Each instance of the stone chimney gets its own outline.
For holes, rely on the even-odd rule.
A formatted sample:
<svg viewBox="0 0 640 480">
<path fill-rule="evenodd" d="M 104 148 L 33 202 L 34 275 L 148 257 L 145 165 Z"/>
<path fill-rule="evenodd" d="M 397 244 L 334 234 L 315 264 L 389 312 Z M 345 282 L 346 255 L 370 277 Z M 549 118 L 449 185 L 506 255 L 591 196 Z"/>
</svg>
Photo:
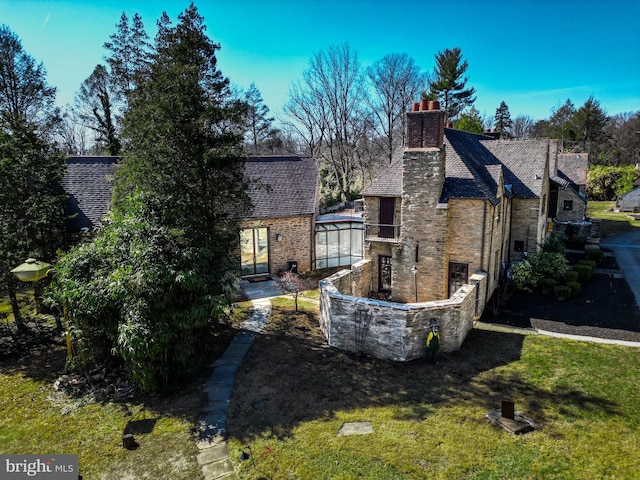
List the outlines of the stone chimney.
<svg viewBox="0 0 640 480">
<path fill-rule="evenodd" d="M 412 111 L 407 113 L 407 142 L 403 157 L 403 182 L 401 208 L 401 247 L 396 249 L 392 253 L 393 262 L 392 273 L 394 279 L 392 294 L 395 302 L 420 302 L 445 299 L 447 294 L 446 271 L 446 239 L 447 209 L 439 203 L 445 179 L 446 155 L 444 145 L 444 112 L 440 110 L 438 101 L 427 102 L 423 100 L 420 104 L 414 104 Z"/>
<path fill-rule="evenodd" d="M 420 102 L 413 105 L 412 111 L 407 113 L 407 133 L 406 148 L 443 148 L 444 132 L 444 112 L 440 110 L 440 106 L 438 101 L 427 101 L 423 99 Z"/>
</svg>

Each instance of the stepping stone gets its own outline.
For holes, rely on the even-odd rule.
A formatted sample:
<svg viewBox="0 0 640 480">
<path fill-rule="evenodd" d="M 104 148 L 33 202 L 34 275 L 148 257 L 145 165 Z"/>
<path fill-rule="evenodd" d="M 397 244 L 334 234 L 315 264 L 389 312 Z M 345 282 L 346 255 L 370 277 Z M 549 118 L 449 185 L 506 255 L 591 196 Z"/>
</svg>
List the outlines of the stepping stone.
<svg viewBox="0 0 640 480">
<path fill-rule="evenodd" d="M 226 443 L 220 443 L 222 444 L 217 444 L 205 449 L 201 450 L 197 456 L 197 460 L 200 465 L 204 465 L 221 460 L 229 458 L 229 452 Z"/>
<path fill-rule="evenodd" d="M 362 435 L 370 434 L 373 433 L 373 428 L 371 422 L 350 422 L 343 424 L 337 436 Z"/>
</svg>

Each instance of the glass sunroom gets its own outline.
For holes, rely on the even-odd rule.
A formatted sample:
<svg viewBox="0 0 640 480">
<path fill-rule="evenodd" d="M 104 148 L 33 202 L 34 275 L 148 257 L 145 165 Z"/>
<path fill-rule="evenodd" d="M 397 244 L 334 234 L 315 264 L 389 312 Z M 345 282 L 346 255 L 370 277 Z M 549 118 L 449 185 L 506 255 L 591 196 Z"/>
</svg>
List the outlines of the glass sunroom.
<svg viewBox="0 0 640 480">
<path fill-rule="evenodd" d="M 363 259 L 364 231 L 364 224 L 360 221 L 335 221 L 333 222 L 317 222 L 315 228 L 315 251 L 316 255 L 315 264 L 315 269 L 322 269 L 332 267 L 349 266 Z"/>
</svg>

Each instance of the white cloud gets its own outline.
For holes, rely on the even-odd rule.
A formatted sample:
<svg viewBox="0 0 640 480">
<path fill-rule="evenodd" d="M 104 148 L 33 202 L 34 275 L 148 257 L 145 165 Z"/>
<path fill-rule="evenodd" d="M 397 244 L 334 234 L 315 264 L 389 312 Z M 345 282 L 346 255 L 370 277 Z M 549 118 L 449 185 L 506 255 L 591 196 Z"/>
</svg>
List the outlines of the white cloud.
<svg viewBox="0 0 640 480">
<path fill-rule="evenodd" d="M 43 22 L 42 26 L 45 27 L 47 24 L 51 16 L 50 12 L 49 14 L 47 14 Z"/>
</svg>

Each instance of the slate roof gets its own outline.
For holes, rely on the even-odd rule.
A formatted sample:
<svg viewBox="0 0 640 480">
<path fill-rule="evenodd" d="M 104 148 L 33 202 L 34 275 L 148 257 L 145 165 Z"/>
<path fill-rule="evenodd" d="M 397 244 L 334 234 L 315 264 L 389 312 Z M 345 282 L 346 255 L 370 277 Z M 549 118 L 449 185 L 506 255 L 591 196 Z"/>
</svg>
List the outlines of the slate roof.
<svg viewBox="0 0 640 480">
<path fill-rule="evenodd" d="M 440 201 L 445 202 L 452 198 L 473 198 L 486 199 L 494 204 L 498 204 L 497 189 L 501 181 L 506 186 L 511 185 L 508 194 L 520 198 L 535 198 L 541 195 L 546 163 L 550 151 L 555 154 L 555 142 L 546 139 L 526 140 L 498 140 L 489 136 L 445 128 L 446 177 Z M 402 160 L 398 157 L 389 167 L 385 167 L 376 180 L 362 191 L 362 196 L 402 196 Z"/>
<path fill-rule="evenodd" d="M 381 168 L 378 178 L 373 183 L 366 187 L 361 191 L 361 195 L 365 196 L 388 197 L 402 197 L 402 155 L 400 154 L 394 158 L 390 165 Z"/>
<path fill-rule="evenodd" d="M 445 203 L 451 198 L 486 198 L 494 204 L 499 203 L 496 195 L 497 187 L 502 168 L 501 163 L 484 144 L 483 139 L 490 142 L 494 141 L 490 137 L 447 128 L 445 134 L 446 166 L 445 164 L 446 178 L 440 201 Z"/>
<path fill-rule="evenodd" d="M 535 139 L 531 140 L 501 140 L 481 141 L 504 166 L 504 183 L 513 185 L 513 196 L 521 198 L 535 198 L 541 196 L 546 163 L 551 148 L 555 148 L 555 143 L 547 139 Z"/>
<path fill-rule="evenodd" d="M 319 185 L 319 174 L 315 159 L 311 157 L 289 156 L 264 156 L 249 158 L 246 165 L 246 174 L 251 183 L 250 194 L 254 207 L 245 219 L 281 218 L 314 215 L 317 209 L 317 200 Z"/>
<path fill-rule="evenodd" d="M 60 184 L 69 197 L 65 204 L 65 212 L 67 216 L 75 214 L 73 218 L 67 219 L 67 230 L 76 232 L 85 227 L 91 229 L 98 226 L 110 208 L 112 196 L 112 179 L 119 157 L 94 156 L 74 156 L 67 159 L 67 170 Z"/>
<path fill-rule="evenodd" d="M 557 175 L 577 186 L 586 185 L 587 180 L 588 162 L 588 153 L 567 153 L 565 154 L 559 154 L 557 160 Z"/>
</svg>

